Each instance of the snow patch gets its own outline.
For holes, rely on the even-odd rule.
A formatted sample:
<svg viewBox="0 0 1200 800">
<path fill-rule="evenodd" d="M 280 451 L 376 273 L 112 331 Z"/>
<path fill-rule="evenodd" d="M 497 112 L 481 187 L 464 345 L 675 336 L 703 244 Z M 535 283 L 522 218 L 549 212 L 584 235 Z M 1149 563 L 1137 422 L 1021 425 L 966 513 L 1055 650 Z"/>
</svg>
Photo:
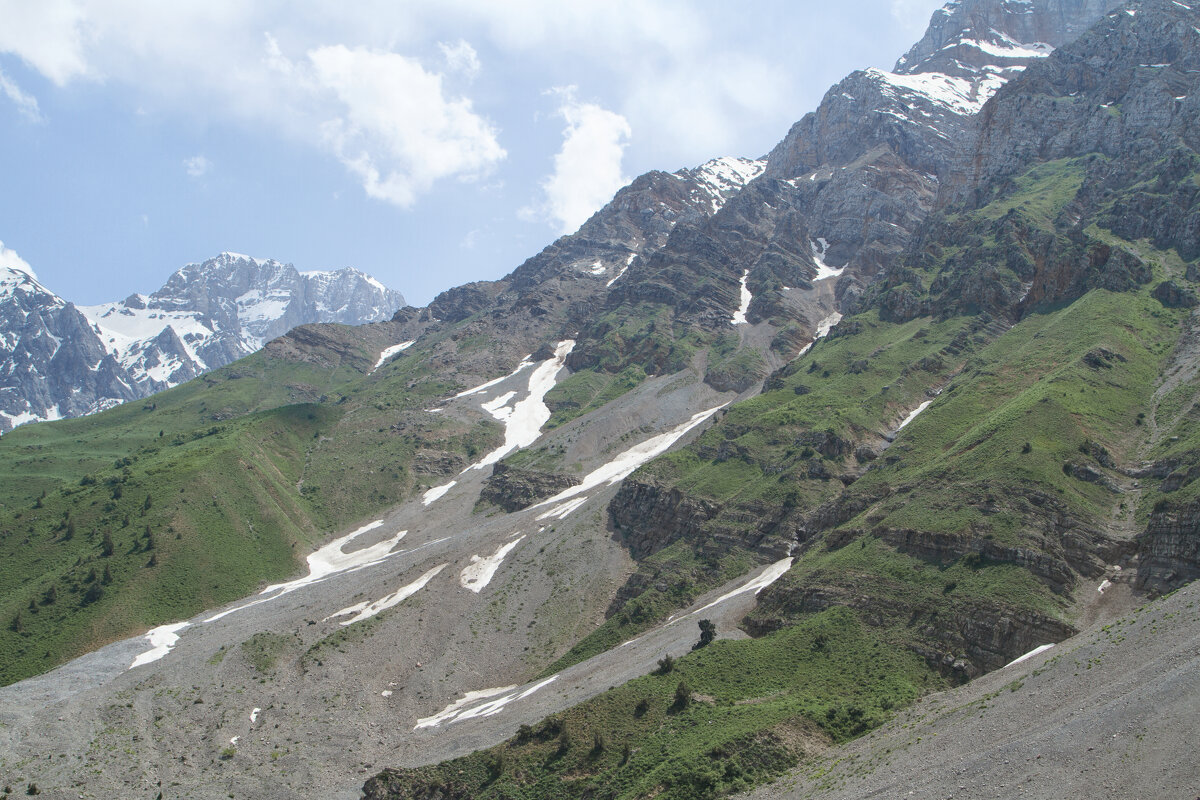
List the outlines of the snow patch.
<svg viewBox="0 0 1200 800">
<path fill-rule="evenodd" d="M 530 361 L 531 355 L 527 355 L 510 374 L 501 377 L 484 383 L 470 389 L 465 390 L 453 396 L 451 399 L 458 399 L 483 392 L 490 388 L 499 384 L 513 377 L 526 368 L 533 366 L 534 362 Z"/>
<path fill-rule="evenodd" d="M 304 587 L 321 582 L 333 576 L 356 572 L 380 563 L 394 555 L 392 550 L 408 532 L 403 530 L 380 542 L 348 553 L 343 549 L 357 538 L 384 525 L 382 520 L 376 520 L 324 546 L 307 557 L 309 575 L 287 582 L 268 586 L 259 593 L 261 599 L 250 602 L 207 618 L 203 622 L 210 623 L 236 612 L 271 601 Z"/>
<path fill-rule="evenodd" d="M 127 669 L 131 669 L 160 660 L 170 652 L 179 640 L 179 632 L 188 627 L 191 623 L 181 622 L 155 628 L 148 632 L 144 637 L 147 642 L 151 644 L 152 648 L 137 656 Z"/>
<path fill-rule="evenodd" d="M 379 600 L 372 602 L 365 601 L 343 609 L 325 618 L 324 622 L 338 617 L 353 615 L 352 619 L 338 623 L 343 627 L 346 627 L 374 616 L 397 605 L 423 588 L 448 565 L 443 564 L 427 571 L 416 580 Z"/>
<path fill-rule="evenodd" d="M 422 500 L 423 506 L 428 506 L 445 495 L 451 489 L 457 484 L 457 481 L 452 481 L 440 487 L 431 488 L 423 494 Z"/>
<path fill-rule="evenodd" d="M 630 253 L 626 263 L 613 278 L 608 281 L 606 285 L 606 288 L 610 287 L 620 278 L 626 273 L 629 267 L 637 256 L 637 253 Z"/>
<path fill-rule="evenodd" d="M 639 467 L 667 450 L 685 434 L 705 421 L 727 405 L 724 404 L 694 415 L 687 421 L 666 432 L 650 438 L 624 451 L 611 461 L 596 469 L 583 478 L 582 482 L 559 493 L 533 506 L 534 509 L 558 504 L 586 493 L 603 484 L 614 485 L 629 475 Z M 552 512 L 543 515 L 539 520 L 551 516 Z"/>
<path fill-rule="evenodd" d="M 494 464 L 513 451 L 529 446 L 540 437 L 542 426 L 550 419 L 551 413 L 544 402 L 544 397 L 555 385 L 558 373 L 564 367 L 566 358 L 575 346 L 575 340 L 564 340 L 558 344 L 553 357 L 539 364 L 530 376 L 528 387 L 529 395 L 517 402 L 505 419 L 505 443 L 463 472 L 477 470 Z"/>
<path fill-rule="evenodd" d="M 1032 658 L 1041 653 L 1054 647 L 1053 643 L 1042 645 L 1012 661 L 1005 665 L 1006 668 L 1020 663 Z"/>
<path fill-rule="evenodd" d="M 401 343 L 384 349 L 381 353 L 378 360 L 368 374 L 372 374 L 380 368 L 383 364 L 394 356 L 415 344 L 415 340 Z"/>
<path fill-rule="evenodd" d="M 559 676 L 555 675 L 540 682 L 523 691 L 517 692 L 515 686 L 469 692 L 462 698 L 431 717 L 419 719 L 413 731 L 480 717 L 489 717 L 498 714 L 510 703 L 524 699 L 557 680 Z M 475 706 L 481 699 L 486 701 Z"/>
<path fill-rule="evenodd" d="M 708 610 L 732 598 L 749 593 L 758 594 L 764 589 L 772 584 L 785 574 L 790 568 L 794 560 L 791 556 L 772 564 L 756 577 L 739 588 L 730 591 L 702 607 L 680 617 L 671 619 L 667 625 L 672 625 Z"/>
<path fill-rule="evenodd" d="M 746 313 L 752 301 L 752 295 L 747 285 L 748 280 L 749 270 L 745 270 L 740 282 L 740 304 L 739 308 L 733 315 L 731 319 L 731 325 L 748 324 Z"/>
<path fill-rule="evenodd" d="M 933 400 L 928 400 L 923 402 L 911 412 L 905 418 L 896 429 L 895 433 L 898 433 L 914 420 L 918 415 L 928 408 L 931 404 Z"/>
<path fill-rule="evenodd" d="M 839 268 L 835 268 L 828 265 L 825 260 L 825 256 L 829 246 L 827 241 L 823 238 L 819 238 L 811 243 L 812 253 L 814 261 L 817 267 L 817 272 L 813 280 L 814 282 L 830 278 L 835 278 L 839 277 L 845 272 L 846 264 Z"/>
<path fill-rule="evenodd" d="M 472 555 L 468 566 L 461 571 L 460 582 L 463 587 L 477 594 L 489 584 L 504 559 L 526 536 L 522 535 L 517 538 L 501 546 L 490 556 L 482 557 L 478 555 Z"/>
</svg>

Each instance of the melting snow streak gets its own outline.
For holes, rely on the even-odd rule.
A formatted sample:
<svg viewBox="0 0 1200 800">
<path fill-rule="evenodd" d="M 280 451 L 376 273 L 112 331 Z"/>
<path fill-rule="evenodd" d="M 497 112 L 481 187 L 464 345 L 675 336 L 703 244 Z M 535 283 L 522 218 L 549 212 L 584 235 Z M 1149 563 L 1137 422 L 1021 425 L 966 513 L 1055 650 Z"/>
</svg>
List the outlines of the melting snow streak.
<svg viewBox="0 0 1200 800">
<path fill-rule="evenodd" d="M 494 716 L 510 703 L 528 697 L 558 679 L 557 675 L 546 679 L 520 692 L 514 691 L 515 686 L 469 692 L 462 698 L 434 716 L 419 719 L 413 730 L 436 727 L 444 723 L 451 723 L 473 718 Z M 487 701 L 468 708 L 481 699 Z"/>
<path fill-rule="evenodd" d="M 1054 647 L 1054 643 L 1042 645 L 1012 661 L 1007 664 L 1006 667 L 1014 665 L 1030 659 L 1051 648 Z"/>
<path fill-rule="evenodd" d="M 415 344 L 415 340 L 401 343 L 384 349 L 380 355 L 378 360 L 369 373 L 374 373 L 387 361 L 394 356 Z"/>
<path fill-rule="evenodd" d="M 564 503 L 603 484 L 613 485 L 621 481 L 639 467 L 667 450 L 685 434 L 708 419 L 725 405 L 721 405 L 696 414 L 687 421 L 664 433 L 650 438 L 628 449 L 609 462 L 586 475 L 580 484 L 567 489 L 532 507 L 537 508 L 552 505 L 556 507 L 540 516 L 539 520 L 553 516 L 561 518 L 578 508 L 582 501 L 575 502 L 572 507 L 564 508 L 570 504 Z"/>
<path fill-rule="evenodd" d="M 749 270 L 745 270 L 740 282 L 740 306 L 737 312 L 734 313 L 731 319 L 731 325 L 749 324 L 746 315 L 752 300 L 752 295 L 747 285 L 748 280 Z"/>
<path fill-rule="evenodd" d="M 345 627 L 377 615 L 381 612 L 397 605 L 423 588 L 448 565 L 442 564 L 428 571 L 411 583 L 375 602 L 369 602 L 365 601 L 343 609 L 329 616 L 324 621 L 342 616 L 354 615 L 350 620 L 339 622 L 341 626 Z"/>
<path fill-rule="evenodd" d="M 485 557 L 471 555 L 471 562 L 460 574 L 460 582 L 463 587 L 477 594 L 489 584 L 504 559 L 525 537 L 523 535 L 497 548 L 493 555 Z"/>
<path fill-rule="evenodd" d="M 334 575 L 353 572 L 375 565 L 394 555 L 391 551 L 408 532 L 400 531 L 390 538 L 370 546 L 348 553 L 342 549 L 360 536 L 383 525 L 383 520 L 377 520 L 321 548 L 307 557 L 310 572 L 307 576 L 288 582 L 269 586 L 259 594 L 271 596 L 242 605 L 208 618 L 204 622 L 213 622 L 238 611 L 270 601 L 308 585 L 320 582 Z"/>
<path fill-rule="evenodd" d="M 909 424 L 932 403 L 931 399 L 923 402 L 906 417 L 899 425 L 896 430 L 897 433 Z"/>
<path fill-rule="evenodd" d="M 744 585 L 725 594 L 704 606 L 677 619 L 672 620 L 667 624 L 673 624 L 703 612 L 737 596 L 752 592 L 756 595 L 787 573 L 793 562 L 793 558 L 789 557 L 775 563 L 766 568 L 761 574 Z"/>
<path fill-rule="evenodd" d="M 154 628 L 143 637 L 152 645 L 151 649 L 137 656 L 128 669 L 130 669 L 157 661 L 166 656 L 179 640 L 178 632 L 189 626 L 189 622 L 182 622 Z"/>
</svg>

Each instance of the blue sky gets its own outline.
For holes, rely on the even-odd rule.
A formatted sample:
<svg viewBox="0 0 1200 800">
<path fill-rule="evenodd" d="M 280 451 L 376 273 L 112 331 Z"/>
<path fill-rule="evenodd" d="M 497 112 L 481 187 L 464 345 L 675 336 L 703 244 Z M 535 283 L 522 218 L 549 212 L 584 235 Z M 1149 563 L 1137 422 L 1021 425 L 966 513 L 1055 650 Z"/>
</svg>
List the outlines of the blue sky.
<svg viewBox="0 0 1200 800">
<path fill-rule="evenodd" d="M 223 0 L 0 0 L 0 240 L 30 264 L 47 286 L 76 303 L 96 303 L 154 290 L 177 268 L 227 250 L 290 261 L 302 270 L 353 266 L 369 272 L 420 306 L 441 290 L 471 280 L 500 278 L 564 232 L 570 232 L 626 181 L 650 169 L 676 170 L 722 155 L 761 156 L 839 79 L 855 68 L 889 67 L 920 35 L 939 0 L 748 0 L 737 5 L 711 0 L 506 0 L 360 0 L 354 3 Z"/>
</svg>

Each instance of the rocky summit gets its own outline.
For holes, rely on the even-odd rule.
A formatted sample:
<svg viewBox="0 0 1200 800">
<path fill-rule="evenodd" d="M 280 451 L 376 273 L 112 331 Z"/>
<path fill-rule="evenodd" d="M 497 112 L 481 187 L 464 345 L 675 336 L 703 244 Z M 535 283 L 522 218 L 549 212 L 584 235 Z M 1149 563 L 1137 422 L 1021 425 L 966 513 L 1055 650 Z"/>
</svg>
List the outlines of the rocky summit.
<svg viewBox="0 0 1200 800">
<path fill-rule="evenodd" d="M 1200 570 L 1200 139 L 1200 10 L 1174 0 L 965 0 L 947 3 L 892 71 L 858 70 L 832 88 L 763 159 L 721 157 L 694 168 L 639 176 L 590 219 L 499 279 L 460 286 L 368 325 L 296 324 L 284 299 L 299 294 L 328 309 L 369 304 L 356 290 L 231 255 L 179 272 L 159 294 L 77 311 L 18 269 L 1 285 L 27 330 L 22 357 L 78 360 L 102 392 L 108 374 L 153 376 L 169 349 L 179 371 L 200 360 L 210 371 L 186 383 L 83 419 L 23 426 L 0 437 L 0 774 L 11 788 L 59 797 L 671 798 L 952 797 L 1198 796 L 1200 784 L 1186 748 L 1196 733 L 1196 586 Z M 59 346 L 73 326 L 95 337 Z M 204 331 L 160 324 L 211 319 Z M 131 346 L 139 319 L 157 324 Z"/>
<path fill-rule="evenodd" d="M 152 295 L 135 294 L 120 302 L 91 306 L 73 306 L 37 282 L 32 270 L 6 269 L 0 276 L 0 325 L 6 344 L 0 355 L 5 383 L 0 389 L 0 433 L 27 422 L 87 415 L 176 386 L 255 351 L 269 341 L 300 325 L 326 321 L 354 325 L 386 319 L 405 302 L 400 294 L 357 270 L 299 272 L 291 265 L 224 252 L 214 259 L 182 268 Z"/>
</svg>

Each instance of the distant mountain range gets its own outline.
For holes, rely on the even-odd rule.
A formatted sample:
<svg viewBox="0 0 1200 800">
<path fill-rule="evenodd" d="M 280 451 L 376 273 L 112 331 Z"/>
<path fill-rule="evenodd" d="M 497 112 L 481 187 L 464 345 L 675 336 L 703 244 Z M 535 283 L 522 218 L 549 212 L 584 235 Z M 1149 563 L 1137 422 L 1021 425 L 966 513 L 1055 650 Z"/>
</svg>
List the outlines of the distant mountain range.
<svg viewBox="0 0 1200 800">
<path fill-rule="evenodd" d="M 16 261 L 0 268 L 0 433 L 27 422 L 87 415 L 173 387 L 258 350 L 268 341 L 299 325 L 326 321 L 354 325 L 387 319 L 405 303 L 402 295 L 356 269 L 300 272 L 290 264 L 226 252 L 199 264 L 191 264 L 173 274 L 163 287 L 149 295 L 135 294 L 121 301 L 92 306 L 76 306 L 41 284 L 33 270 Z"/>
</svg>

